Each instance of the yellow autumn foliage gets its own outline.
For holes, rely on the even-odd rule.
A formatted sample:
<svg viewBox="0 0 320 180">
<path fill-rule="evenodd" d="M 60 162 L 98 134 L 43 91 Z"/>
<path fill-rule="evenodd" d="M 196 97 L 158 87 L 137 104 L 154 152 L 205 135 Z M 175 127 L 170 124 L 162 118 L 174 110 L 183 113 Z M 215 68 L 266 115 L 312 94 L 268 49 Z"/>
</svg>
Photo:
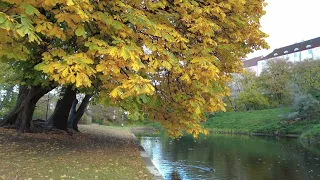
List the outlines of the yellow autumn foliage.
<svg viewBox="0 0 320 180">
<path fill-rule="evenodd" d="M 100 92 L 101 98 L 106 98 L 115 105 L 120 105 L 130 111 L 142 113 L 149 118 L 160 122 L 170 135 L 176 137 L 184 132 L 193 133 L 195 137 L 200 133 L 208 133 L 201 127 L 201 122 L 205 120 L 205 112 L 224 111 L 224 104 L 221 99 L 229 93 L 226 84 L 230 79 L 230 73 L 241 72 L 242 58 L 252 51 L 267 47 L 265 40 L 266 35 L 260 29 L 260 19 L 264 13 L 264 0 L 231 0 L 227 1 L 213 0 L 156 0 L 98 0 L 3 0 L 0 6 L 0 55 L 5 59 L 34 62 L 35 53 L 41 53 L 35 64 L 35 69 L 43 72 L 50 81 L 54 81 L 60 84 L 72 84 L 78 88 L 92 88 Z"/>
</svg>

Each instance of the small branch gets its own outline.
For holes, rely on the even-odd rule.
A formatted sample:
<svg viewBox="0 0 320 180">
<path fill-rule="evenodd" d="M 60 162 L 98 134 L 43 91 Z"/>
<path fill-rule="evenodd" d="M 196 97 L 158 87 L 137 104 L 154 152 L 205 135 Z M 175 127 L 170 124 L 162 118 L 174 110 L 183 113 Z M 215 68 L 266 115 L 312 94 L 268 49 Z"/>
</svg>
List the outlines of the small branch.
<svg viewBox="0 0 320 180">
<path fill-rule="evenodd" d="M 129 76 L 126 71 L 123 70 L 123 68 L 120 68 L 120 71 L 124 73 L 127 77 L 128 79 L 129 77 Z"/>
<path fill-rule="evenodd" d="M 15 5 L 16 4 L 13 4 L 6 10 L 2 12 L 5 13 L 12 9 Z"/>
</svg>

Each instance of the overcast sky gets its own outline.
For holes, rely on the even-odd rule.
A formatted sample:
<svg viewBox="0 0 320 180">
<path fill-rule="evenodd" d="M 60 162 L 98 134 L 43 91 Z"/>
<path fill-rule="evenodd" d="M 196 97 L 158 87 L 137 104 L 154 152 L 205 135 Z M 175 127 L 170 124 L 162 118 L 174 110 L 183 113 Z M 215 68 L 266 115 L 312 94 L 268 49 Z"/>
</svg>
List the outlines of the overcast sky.
<svg viewBox="0 0 320 180">
<path fill-rule="evenodd" d="M 307 40 L 318 37 L 320 36 L 320 19 L 319 21 L 320 13 L 319 15 L 320 7 L 320 0 L 265 0 L 269 5 L 265 8 L 266 14 L 261 20 L 262 30 L 270 36 L 266 39 L 269 44 L 270 48 L 269 50 L 261 51 L 248 55 L 248 59 L 249 58 L 262 55 L 266 55 L 276 48 L 289 45 L 303 40 Z"/>
</svg>

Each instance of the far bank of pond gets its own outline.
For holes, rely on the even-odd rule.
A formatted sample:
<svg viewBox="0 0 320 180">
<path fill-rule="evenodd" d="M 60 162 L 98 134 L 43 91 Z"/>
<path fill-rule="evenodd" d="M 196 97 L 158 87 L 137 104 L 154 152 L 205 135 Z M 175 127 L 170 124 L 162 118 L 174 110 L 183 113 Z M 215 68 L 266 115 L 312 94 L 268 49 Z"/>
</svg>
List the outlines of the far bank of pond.
<svg viewBox="0 0 320 180">
<path fill-rule="evenodd" d="M 301 143 L 298 139 L 294 138 L 259 137 L 255 136 L 239 135 L 213 134 L 206 136 L 200 136 L 197 140 L 190 136 L 185 136 L 178 139 L 172 139 L 162 134 L 158 136 L 140 136 L 139 139 L 141 144 L 144 148 L 157 168 L 165 179 L 185 180 L 192 179 L 210 180 L 213 179 L 219 180 L 240 179 L 254 180 L 259 179 L 266 179 L 297 180 L 320 179 L 320 147 L 315 146 L 311 146 L 307 143 Z"/>
<path fill-rule="evenodd" d="M 301 138 L 319 142 L 320 138 L 320 119 L 316 120 L 294 121 L 289 121 L 283 120 L 283 116 L 289 113 L 290 109 L 288 108 L 279 108 L 275 109 L 271 109 L 251 111 L 241 112 L 234 112 L 218 113 L 210 116 L 204 125 L 204 127 L 215 133 L 231 133 L 240 134 L 265 135 L 286 136 L 297 137 L 301 137 Z"/>
</svg>

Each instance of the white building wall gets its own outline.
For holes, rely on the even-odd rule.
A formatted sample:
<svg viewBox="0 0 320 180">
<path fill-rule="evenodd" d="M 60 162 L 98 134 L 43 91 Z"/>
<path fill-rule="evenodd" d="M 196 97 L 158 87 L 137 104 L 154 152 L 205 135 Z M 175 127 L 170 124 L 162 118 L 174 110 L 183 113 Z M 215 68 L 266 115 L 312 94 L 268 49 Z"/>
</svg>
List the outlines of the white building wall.
<svg viewBox="0 0 320 180">
<path fill-rule="evenodd" d="M 320 47 L 319 47 L 312 49 L 313 55 L 313 59 L 320 59 Z"/>
<path fill-rule="evenodd" d="M 258 73 L 258 65 L 254 66 L 250 66 L 252 67 L 243 68 L 247 71 L 251 71 L 255 73 L 256 75 L 260 75 Z"/>
</svg>

